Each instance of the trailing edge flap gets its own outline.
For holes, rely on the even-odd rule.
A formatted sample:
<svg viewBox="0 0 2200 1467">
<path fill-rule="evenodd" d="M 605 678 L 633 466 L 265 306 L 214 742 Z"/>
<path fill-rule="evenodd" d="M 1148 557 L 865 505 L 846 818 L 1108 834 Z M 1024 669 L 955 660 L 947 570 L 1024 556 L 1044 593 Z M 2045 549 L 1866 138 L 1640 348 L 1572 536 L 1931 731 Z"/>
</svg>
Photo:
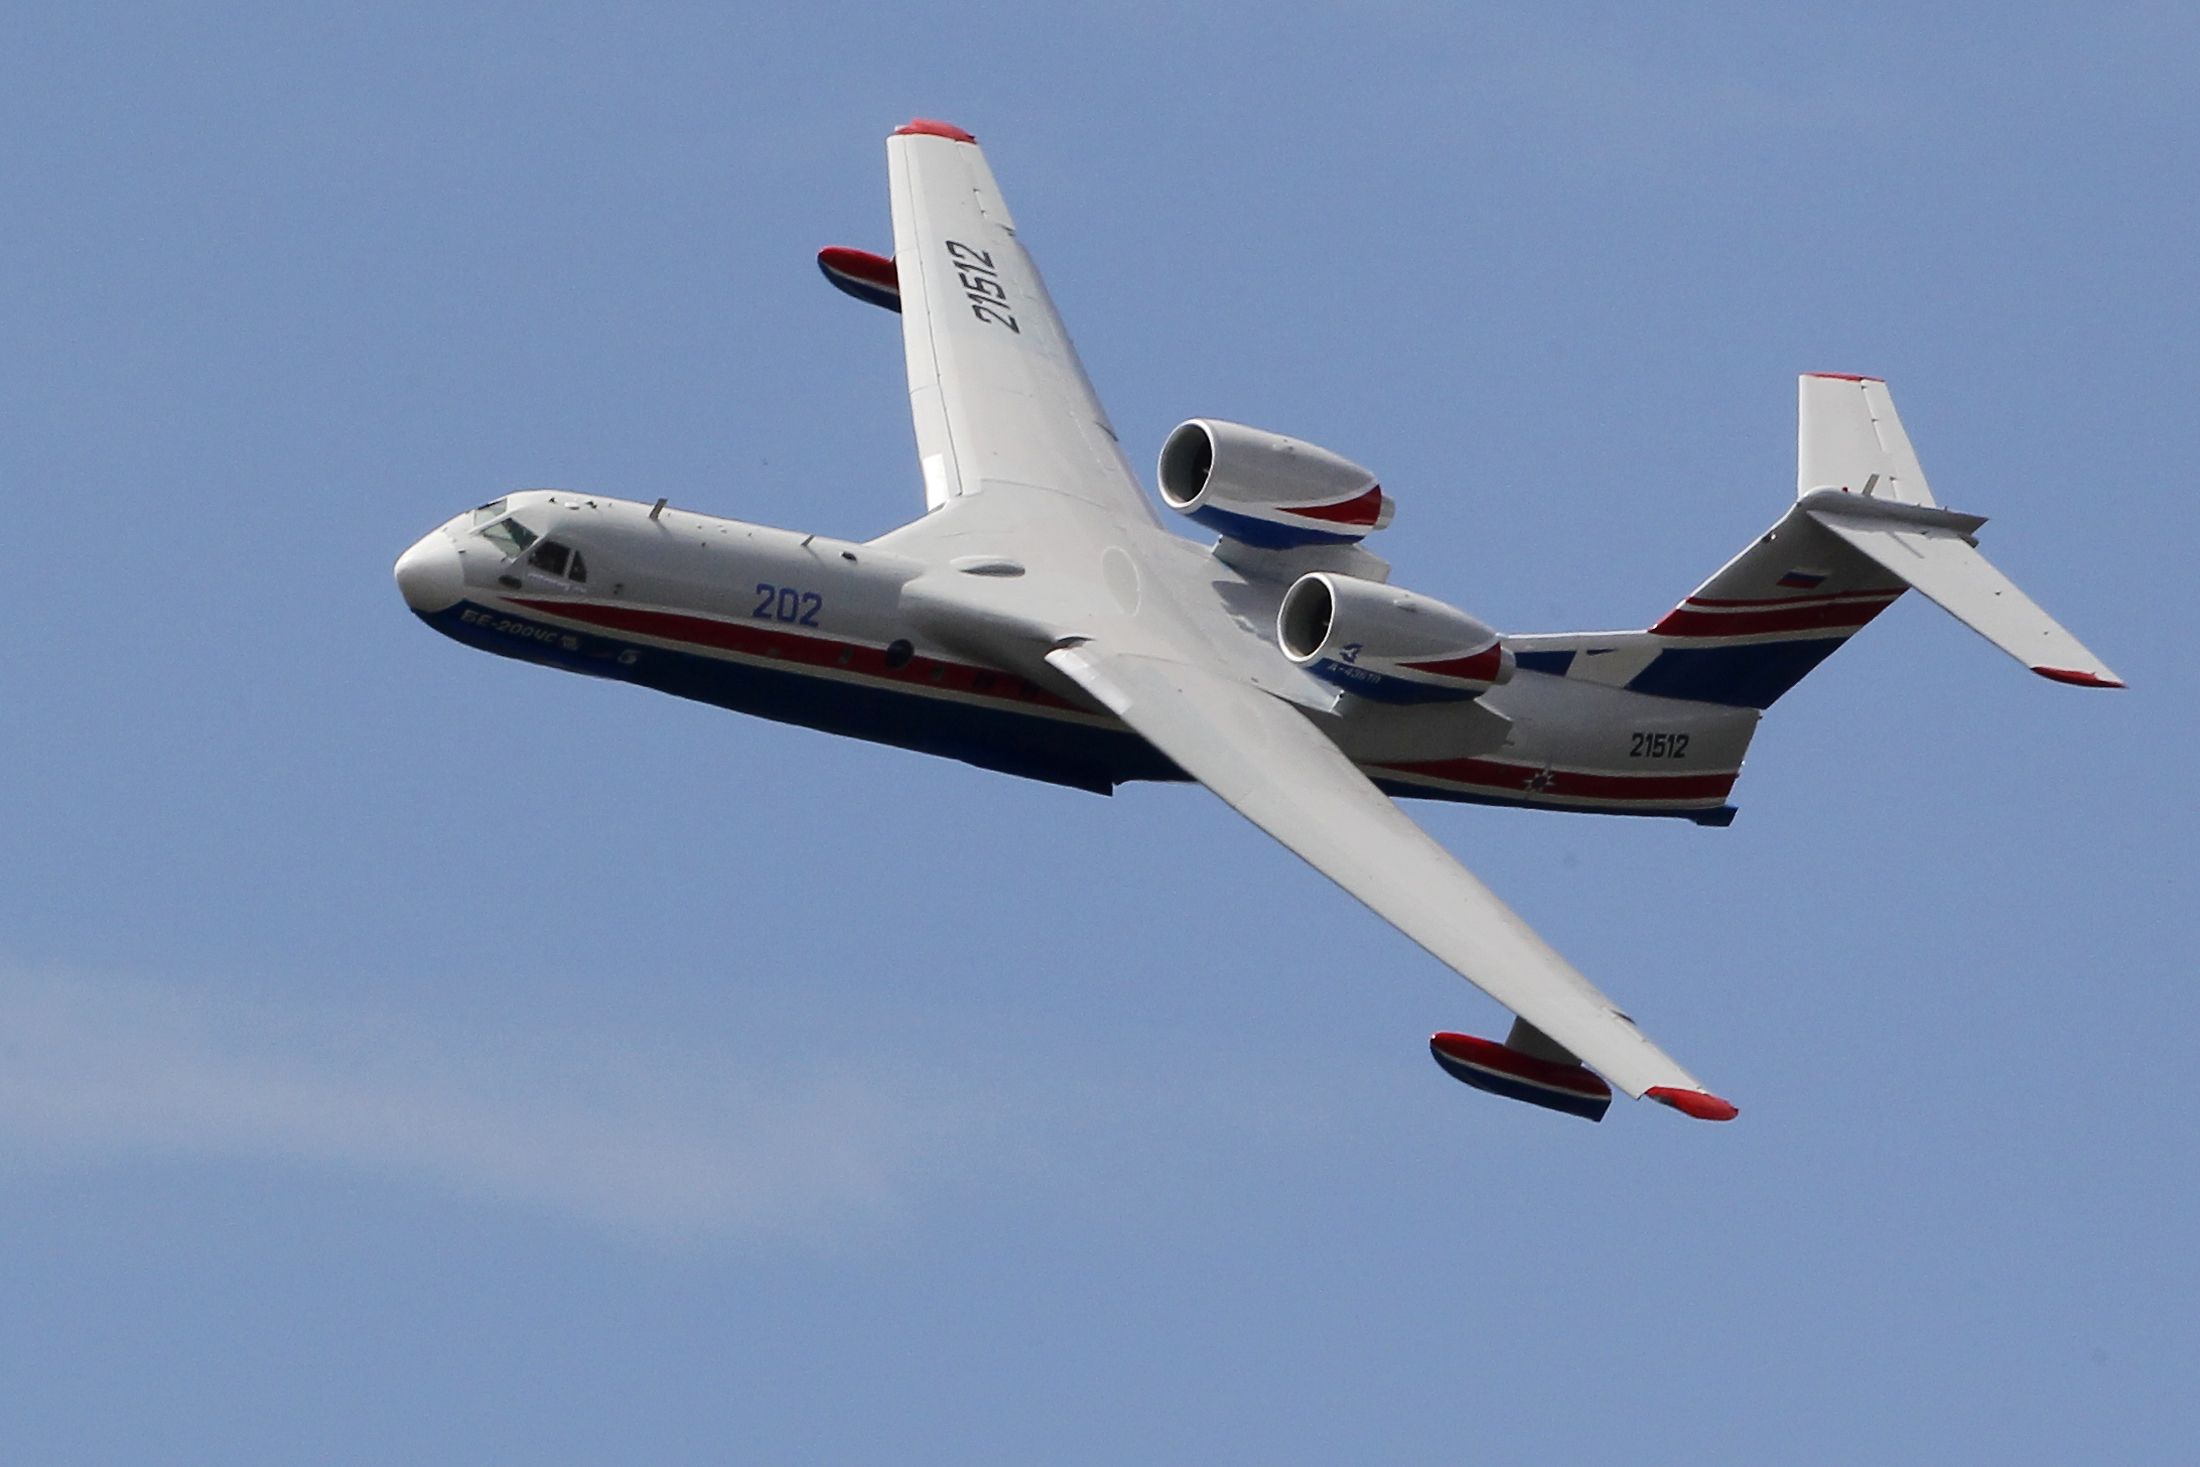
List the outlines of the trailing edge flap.
<svg viewBox="0 0 2200 1467">
<path fill-rule="evenodd" d="M 1970 537 L 1983 519 L 1920 506 L 1871 501 L 1832 490 L 1807 495 L 1801 507 L 1819 524 L 1942 607 L 1981 636 L 2044 677 L 2085 686 L 2123 686 L 2106 665 L 1981 555 Z"/>
</svg>

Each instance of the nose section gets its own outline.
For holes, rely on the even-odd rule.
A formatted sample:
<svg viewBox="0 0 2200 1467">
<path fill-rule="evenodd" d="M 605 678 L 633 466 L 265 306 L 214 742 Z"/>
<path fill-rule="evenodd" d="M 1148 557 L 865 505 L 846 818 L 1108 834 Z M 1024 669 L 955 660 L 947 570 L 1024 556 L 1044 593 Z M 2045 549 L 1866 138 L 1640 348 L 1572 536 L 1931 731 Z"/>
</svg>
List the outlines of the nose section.
<svg viewBox="0 0 2200 1467">
<path fill-rule="evenodd" d="M 458 551 L 445 534 L 439 530 L 424 537 L 405 552 L 395 564 L 394 575 L 399 589 L 409 607 L 417 613 L 427 614 L 442 611 L 460 600 L 464 592 L 463 569 Z"/>
</svg>

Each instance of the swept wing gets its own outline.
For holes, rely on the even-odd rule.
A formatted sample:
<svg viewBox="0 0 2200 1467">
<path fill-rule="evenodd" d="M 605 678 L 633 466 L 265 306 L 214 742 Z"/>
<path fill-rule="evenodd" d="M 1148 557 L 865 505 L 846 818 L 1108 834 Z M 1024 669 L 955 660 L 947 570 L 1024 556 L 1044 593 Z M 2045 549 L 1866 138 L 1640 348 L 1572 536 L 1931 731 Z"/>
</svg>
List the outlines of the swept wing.
<svg viewBox="0 0 2200 1467">
<path fill-rule="evenodd" d="M 935 510 L 963 494 L 1038 489 L 1074 497 L 1134 521 L 1156 524 L 1153 510 L 1127 461 L 1033 262 L 1025 250 L 983 153 L 966 132 L 946 124 L 919 121 L 889 139 L 889 172 L 907 373 L 927 505 Z"/>
<path fill-rule="evenodd" d="M 1013 663 L 1044 664 L 1088 693 L 1200 783 L 1512 1011 L 1546 1042 L 1636 1097 L 1648 1095 L 1707 1119 L 1733 1115 L 1530 927 L 1381 793 L 1316 725 L 1333 701 L 1280 656 L 1266 630 L 1227 614 L 1217 597 L 1235 573 L 1161 527 L 1128 465 L 979 148 L 967 133 L 943 123 L 915 122 L 889 139 L 896 259 L 912 407 L 930 514 L 881 542 L 936 567 L 906 593 L 946 634 L 992 641 L 987 650 Z"/>
<path fill-rule="evenodd" d="M 1640 1032 L 1626 1015 L 1378 789 L 1301 712 L 1267 695 L 1188 665 L 1080 646 L 1055 650 L 1048 659 L 1224 801 L 1553 1041 L 1626 1092 L 1716 1114 L 1725 1105 L 1704 1094 L 1702 1084 Z"/>
</svg>

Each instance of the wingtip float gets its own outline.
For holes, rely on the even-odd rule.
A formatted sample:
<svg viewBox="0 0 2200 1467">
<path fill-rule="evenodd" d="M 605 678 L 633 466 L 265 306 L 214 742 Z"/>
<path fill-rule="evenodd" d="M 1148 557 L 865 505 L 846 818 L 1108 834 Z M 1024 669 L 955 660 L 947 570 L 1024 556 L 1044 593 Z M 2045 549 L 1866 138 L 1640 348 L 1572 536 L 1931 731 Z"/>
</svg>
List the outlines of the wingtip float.
<svg viewBox="0 0 2200 1467">
<path fill-rule="evenodd" d="M 1538 1058 L 1485 1038 L 1455 1032 L 1438 1032 L 1429 1039 L 1430 1054 L 1446 1073 L 1474 1089 L 1599 1122 L 1612 1104 L 1612 1092 L 1607 1082 L 1586 1067 Z"/>
<path fill-rule="evenodd" d="M 1612 1103 L 1612 1091 L 1603 1078 L 1584 1066 L 1538 1057 L 1493 1040 L 1455 1032 L 1438 1032 L 1429 1039 L 1430 1054 L 1446 1073 L 1465 1084 L 1491 1094 L 1594 1121 L 1601 1121 Z M 1644 1091 L 1643 1096 L 1696 1119 L 1724 1122 L 1736 1118 L 1739 1108 L 1722 1098 L 1700 1090 L 1657 1085 Z"/>
</svg>

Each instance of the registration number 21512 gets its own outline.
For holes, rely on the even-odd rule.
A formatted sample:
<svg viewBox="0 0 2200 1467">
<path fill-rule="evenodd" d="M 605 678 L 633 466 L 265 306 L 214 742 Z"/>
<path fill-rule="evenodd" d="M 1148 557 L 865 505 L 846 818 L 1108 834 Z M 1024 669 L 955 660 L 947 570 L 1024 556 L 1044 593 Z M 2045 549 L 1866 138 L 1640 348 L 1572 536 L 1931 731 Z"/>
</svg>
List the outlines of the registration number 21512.
<svg viewBox="0 0 2200 1467">
<path fill-rule="evenodd" d="M 1635 731 L 1631 735 L 1629 757 L 1634 758 L 1667 758 L 1678 759 L 1685 756 L 1690 737 L 1687 732 L 1657 732 Z"/>
</svg>

